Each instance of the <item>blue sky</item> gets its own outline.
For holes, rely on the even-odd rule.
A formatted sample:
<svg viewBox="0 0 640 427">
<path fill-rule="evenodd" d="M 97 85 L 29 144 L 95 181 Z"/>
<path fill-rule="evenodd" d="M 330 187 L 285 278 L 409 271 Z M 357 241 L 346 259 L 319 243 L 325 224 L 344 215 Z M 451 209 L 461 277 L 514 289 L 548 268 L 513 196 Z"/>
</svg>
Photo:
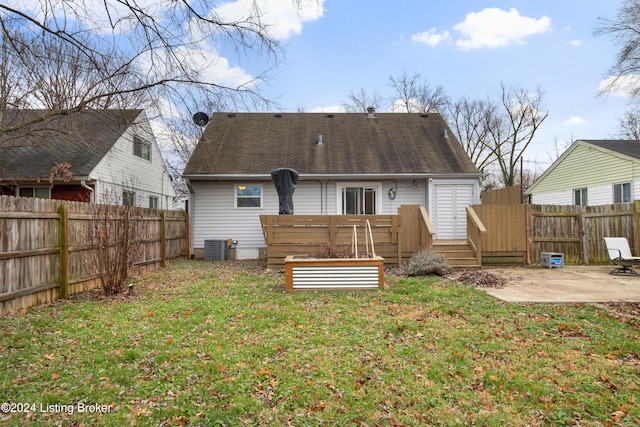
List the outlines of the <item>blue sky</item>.
<svg viewBox="0 0 640 427">
<path fill-rule="evenodd" d="M 567 144 L 571 139 L 611 138 L 618 130 L 618 118 L 628 107 L 628 98 L 614 94 L 597 96 L 598 90 L 615 58 L 616 48 L 611 38 L 593 36 L 600 17 L 615 18 L 620 1 L 583 0 L 497 1 L 465 0 L 445 1 L 401 0 L 394 2 L 351 0 L 326 0 L 318 5 L 312 0 L 295 30 L 283 31 L 295 26 L 286 19 L 296 20 L 296 16 L 279 14 L 273 24 L 284 34 L 281 38 L 286 47 L 286 57 L 264 89 L 287 111 L 335 111 L 347 98 L 350 91 L 362 88 L 390 97 L 389 76 L 419 73 L 432 87 L 440 85 L 450 98 L 499 99 L 501 83 L 544 92 L 544 105 L 550 114 L 525 158 L 532 162 L 526 168 L 545 168 L 551 160 L 554 142 Z M 269 0 L 262 8 L 269 23 L 270 3 L 275 7 L 279 0 Z"/>
<path fill-rule="evenodd" d="M 271 73 L 269 79 L 261 81 L 261 58 L 242 55 L 207 38 L 180 49 L 184 59 L 198 65 L 205 79 L 233 87 L 256 83 L 266 97 L 275 99 L 283 111 L 338 111 L 351 92 L 362 88 L 370 92 L 377 92 L 391 103 L 390 76 L 419 74 L 431 87 L 441 86 L 453 101 L 462 98 L 499 100 L 501 84 L 544 93 L 543 107 L 548 111 L 548 117 L 525 155 L 528 169 L 543 170 L 558 155 L 552 153 L 556 144 L 565 147 L 573 139 L 594 139 L 614 137 L 619 130 L 618 119 L 629 107 L 629 99 L 619 93 L 597 94 L 614 60 L 617 48 L 610 38 L 593 36 L 601 18 L 614 19 L 622 0 L 448 0 L 397 0 L 393 2 L 374 0 L 212 0 L 207 4 L 193 0 L 191 4 L 201 8 L 214 6 L 213 14 L 231 19 L 245 18 L 252 6 L 257 5 L 262 12 L 261 22 L 269 25 L 270 35 L 286 47 L 285 57 Z M 95 10 L 86 26 L 99 34 L 112 23 L 104 12 L 104 4 L 99 0 L 83 0 L 89 10 Z M 167 4 L 154 0 L 138 0 L 137 4 L 161 18 Z M 12 3 L 32 9 L 34 14 L 41 14 L 41 2 L 34 0 L 8 0 Z M 114 31 L 129 36 L 128 20 L 122 19 Z M 199 34 L 187 34 L 197 26 L 184 25 L 182 33 L 193 42 Z M 118 14 L 118 2 L 108 2 L 113 17 Z M 149 68 L 143 55 L 138 66 Z"/>
</svg>

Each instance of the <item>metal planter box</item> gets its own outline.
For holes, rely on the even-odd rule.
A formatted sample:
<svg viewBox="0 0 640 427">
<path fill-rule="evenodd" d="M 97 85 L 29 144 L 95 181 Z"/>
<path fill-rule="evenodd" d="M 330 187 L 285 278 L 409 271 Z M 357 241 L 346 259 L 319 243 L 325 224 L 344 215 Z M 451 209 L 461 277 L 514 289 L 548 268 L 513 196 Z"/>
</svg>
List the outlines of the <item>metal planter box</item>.
<svg viewBox="0 0 640 427">
<path fill-rule="evenodd" d="M 382 288 L 384 284 L 384 258 L 379 256 L 368 258 L 313 258 L 294 256 L 289 256 L 285 258 L 286 282 L 286 288 L 287 292 L 306 290 L 349 290 Z"/>
</svg>

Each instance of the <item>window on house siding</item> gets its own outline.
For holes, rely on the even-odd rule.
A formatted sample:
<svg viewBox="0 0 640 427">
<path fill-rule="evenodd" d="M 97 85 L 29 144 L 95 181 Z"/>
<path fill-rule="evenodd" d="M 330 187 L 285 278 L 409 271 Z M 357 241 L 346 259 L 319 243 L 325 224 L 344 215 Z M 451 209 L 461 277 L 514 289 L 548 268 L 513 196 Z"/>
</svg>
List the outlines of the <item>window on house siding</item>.
<svg viewBox="0 0 640 427">
<path fill-rule="evenodd" d="M 339 212 L 342 214 L 355 214 L 359 215 L 366 214 L 377 214 L 379 200 L 378 199 L 379 190 L 378 186 L 365 186 L 351 186 L 348 184 L 341 186 L 339 184 L 341 197 L 340 202 L 341 206 Z"/>
<path fill-rule="evenodd" d="M 235 208 L 262 208 L 262 185 L 243 185 L 235 185 Z"/>
<path fill-rule="evenodd" d="M 122 204 L 125 206 L 135 206 L 135 192 L 127 191 L 123 191 L 122 196 Z"/>
<path fill-rule="evenodd" d="M 50 199 L 50 187 L 20 187 L 18 192 L 19 197 L 30 197 L 46 199 Z"/>
<path fill-rule="evenodd" d="M 613 203 L 626 203 L 632 201 L 631 188 L 631 182 L 625 183 L 613 184 Z"/>
<path fill-rule="evenodd" d="M 149 208 L 152 209 L 158 209 L 159 199 L 157 196 L 149 196 Z"/>
<path fill-rule="evenodd" d="M 574 197 L 574 205 L 585 206 L 589 205 L 588 204 L 587 192 L 587 188 L 582 188 L 578 189 L 574 189 L 573 191 Z"/>
<path fill-rule="evenodd" d="M 139 137 L 134 136 L 134 155 L 149 161 L 151 160 L 151 145 L 149 142 L 145 141 Z"/>
</svg>

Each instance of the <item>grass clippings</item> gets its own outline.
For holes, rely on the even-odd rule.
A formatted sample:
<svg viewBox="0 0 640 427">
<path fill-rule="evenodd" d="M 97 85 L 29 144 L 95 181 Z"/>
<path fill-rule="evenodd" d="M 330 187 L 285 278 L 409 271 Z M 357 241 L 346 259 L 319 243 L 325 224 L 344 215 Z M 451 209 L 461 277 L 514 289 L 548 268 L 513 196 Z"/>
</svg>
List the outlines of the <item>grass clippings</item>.
<svg viewBox="0 0 640 427">
<path fill-rule="evenodd" d="M 385 289 L 350 292 L 314 292 L 284 293 L 284 276 L 249 263 L 182 261 L 137 280 L 132 298 L 78 298 L 0 319 L 0 404 L 0 422 L 9 425 L 268 426 L 414 426 L 418 425 L 555 426 L 633 426 L 640 425 L 639 386 L 640 322 L 630 318 L 621 319 L 594 305 L 504 304 L 472 287 L 439 278 L 385 277 Z"/>
</svg>

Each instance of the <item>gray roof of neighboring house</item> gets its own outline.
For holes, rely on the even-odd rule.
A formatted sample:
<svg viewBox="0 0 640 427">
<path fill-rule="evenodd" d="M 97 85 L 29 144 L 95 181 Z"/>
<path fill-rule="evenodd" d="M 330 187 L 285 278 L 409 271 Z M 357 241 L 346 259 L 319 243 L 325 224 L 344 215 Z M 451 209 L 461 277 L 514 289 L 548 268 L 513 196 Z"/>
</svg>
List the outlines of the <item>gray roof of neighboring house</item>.
<svg viewBox="0 0 640 427">
<path fill-rule="evenodd" d="M 376 113 L 374 119 L 363 113 L 214 113 L 183 174 L 187 178 L 193 179 L 234 175 L 267 175 L 274 169 L 286 167 L 295 169 L 302 176 L 343 175 L 389 175 L 398 174 L 445 175 L 468 174 L 473 177 L 481 175 L 439 113 L 420 114 L 416 113 Z M 318 144 L 320 137 L 323 144 Z"/>
<path fill-rule="evenodd" d="M 636 140 L 586 140 L 582 139 L 578 140 L 601 148 L 607 149 L 636 158 L 640 159 L 640 141 Z"/>
<path fill-rule="evenodd" d="M 91 172 L 122 135 L 135 121 L 142 111 L 138 109 L 129 110 L 85 110 L 65 115 L 54 115 L 43 121 L 38 121 L 26 127 L 11 131 L 0 132 L 0 178 L 4 180 L 11 179 L 29 179 L 47 177 L 56 163 L 67 162 L 71 164 L 71 170 L 76 177 L 87 177 Z M 0 126 L 4 128 L 45 115 L 49 110 L 9 110 L 1 113 Z"/>
</svg>

